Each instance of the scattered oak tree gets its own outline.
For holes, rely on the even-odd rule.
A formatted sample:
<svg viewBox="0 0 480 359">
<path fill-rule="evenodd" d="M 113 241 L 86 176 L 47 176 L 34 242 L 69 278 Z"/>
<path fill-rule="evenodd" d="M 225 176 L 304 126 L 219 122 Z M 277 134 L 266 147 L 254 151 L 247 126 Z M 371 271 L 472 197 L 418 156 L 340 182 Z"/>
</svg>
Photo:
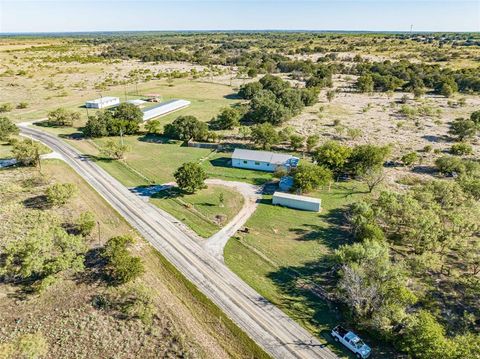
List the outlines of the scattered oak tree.
<svg viewBox="0 0 480 359">
<path fill-rule="evenodd" d="M 46 189 L 46 195 L 48 203 L 53 206 L 60 206 L 64 205 L 69 202 L 72 198 L 76 196 L 78 189 L 76 185 L 72 183 L 57 183 L 50 186 Z"/>
<path fill-rule="evenodd" d="M 251 131 L 251 135 L 252 141 L 256 144 L 261 146 L 264 150 L 270 148 L 274 144 L 278 143 L 279 139 L 278 133 L 273 126 L 269 123 L 262 123 L 264 124 L 259 124 L 252 126 Z"/>
<path fill-rule="evenodd" d="M 0 117 L 0 140 L 2 141 L 6 141 L 13 135 L 18 135 L 19 131 L 18 127 L 10 120 L 6 117 Z"/>
<path fill-rule="evenodd" d="M 186 162 L 175 171 L 174 176 L 177 184 L 179 188 L 188 193 L 194 193 L 200 189 L 205 188 L 205 182 L 207 175 L 205 171 L 199 164 L 192 162 Z"/>
<path fill-rule="evenodd" d="M 301 164 L 297 168 L 293 170 L 293 179 L 294 181 L 293 188 L 302 192 L 307 193 L 317 189 L 322 186 L 326 185 L 332 181 L 333 177 L 332 172 L 328 169 L 324 167 L 316 165 Z"/>
<path fill-rule="evenodd" d="M 144 267 L 140 258 L 131 255 L 127 248 L 135 242 L 132 237 L 126 235 L 124 236 L 118 236 L 110 238 L 103 249 L 102 256 L 107 261 L 105 268 L 107 274 L 112 282 L 113 283 L 118 285 L 127 283 L 139 277 L 144 271 Z"/>
</svg>

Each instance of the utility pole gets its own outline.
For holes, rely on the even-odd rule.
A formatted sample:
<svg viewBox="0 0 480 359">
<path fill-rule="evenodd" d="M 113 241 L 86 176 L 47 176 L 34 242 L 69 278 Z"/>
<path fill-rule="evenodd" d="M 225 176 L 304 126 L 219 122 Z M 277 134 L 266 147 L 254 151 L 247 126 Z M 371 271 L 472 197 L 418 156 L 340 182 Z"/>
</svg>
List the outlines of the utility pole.
<svg viewBox="0 0 480 359">
<path fill-rule="evenodd" d="M 98 236 L 98 244 L 100 248 L 101 246 L 101 234 L 100 227 L 100 223 L 97 219 Z"/>
<path fill-rule="evenodd" d="M 121 144 L 123 146 L 124 146 L 123 135 L 123 129 L 120 129 Z"/>
<path fill-rule="evenodd" d="M 36 146 L 35 151 L 35 161 L 37 162 L 39 169 L 39 173 L 42 174 L 41 160 L 39 152 L 38 146 Z M 32 141 L 32 146 L 33 144 L 33 139 Z"/>
</svg>

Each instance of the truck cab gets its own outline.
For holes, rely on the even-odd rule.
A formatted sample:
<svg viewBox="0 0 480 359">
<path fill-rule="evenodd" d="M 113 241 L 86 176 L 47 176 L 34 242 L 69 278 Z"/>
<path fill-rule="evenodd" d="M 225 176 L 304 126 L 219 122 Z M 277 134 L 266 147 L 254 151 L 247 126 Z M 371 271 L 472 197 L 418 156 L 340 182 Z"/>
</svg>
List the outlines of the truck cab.
<svg viewBox="0 0 480 359">
<path fill-rule="evenodd" d="M 357 357 L 363 359 L 368 358 L 371 354 L 371 348 L 362 341 L 361 338 L 351 331 L 349 331 L 340 326 L 336 326 L 332 331 L 331 334 L 334 340 L 341 343 L 354 353 Z"/>
</svg>

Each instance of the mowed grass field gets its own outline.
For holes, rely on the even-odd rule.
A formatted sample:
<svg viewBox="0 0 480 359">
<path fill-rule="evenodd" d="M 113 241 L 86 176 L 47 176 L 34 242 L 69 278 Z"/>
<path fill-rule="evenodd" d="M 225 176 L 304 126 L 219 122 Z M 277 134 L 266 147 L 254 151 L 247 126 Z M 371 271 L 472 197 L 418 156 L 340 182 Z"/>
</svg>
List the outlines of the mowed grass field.
<svg viewBox="0 0 480 359">
<path fill-rule="evenodd" d="M 207 149 L 187 147 L 180 141 L 171 141 L 163 137 L 150 135 L 143 136 L 124 136 L 122 141 L 130 147 L 123 161 L 116 161 L 102 158 L 101 149 L 108 140 L 121 141 L 120 137 L 113 137 L 90 140 L 67 140 L 67 142 L 85 154 L 93 156 L 98 164 L 127 187 L 133 187 L 151 184 L 162 184 L 174 181 L 173 172 L 185 162 L 196 162 L 201 164 L 210 178 L 216 178 L 233 181 L 240 181 L 255 184 L 261 184 L 272 179 L 272 174 L 267 172 L 241 169 L 231 167 L 231 152 L 219 152 Z"/>
<path fill-rule="evenodd" d="M 333 184 L 330 193 L 327 189 L 308 194 L 310 196 L 321 198 L 323 207 L 320 213 L 303 211 L 271 205 L 271 196 L 264 196 L 256 211 L 246 224 L 249 229 L 249 234 L 239 233 L 229 240 L 225 249 L 225 262 L 233 271 L 256 290 L 315 335 L 327 341 L 331 340 L 329 332 L 342 319 L 340 314 L 311 290 L 313 285 L 323 288 L 330 285 L 327 273 L 331 268 L 331 255 L 335 249 L 348 241 L 349 236 L 344 226 L 345 221 L 344 212 L 349 204 L 359 200 L 364 195 L 365 189 L 361 183 L 352 181 Z"/>
<path fill-rule="evenodd" d="M 201 190 L 194 194 L 182 194 L 177 189 L 165 190 L 156 194 L 151 198 L 150 202 L 169 213 L 185 224 L 202 237 L 207 238 L 219 231 L 223 225 L 227 224 L 239 211 L 243 205 L 244 201 L 243 196 L 234 190 L 224 186 L 214 185 L 210 185 L 206 188 Z M 223 203 L 219 200 L 223 195 Z"/>
</svg>

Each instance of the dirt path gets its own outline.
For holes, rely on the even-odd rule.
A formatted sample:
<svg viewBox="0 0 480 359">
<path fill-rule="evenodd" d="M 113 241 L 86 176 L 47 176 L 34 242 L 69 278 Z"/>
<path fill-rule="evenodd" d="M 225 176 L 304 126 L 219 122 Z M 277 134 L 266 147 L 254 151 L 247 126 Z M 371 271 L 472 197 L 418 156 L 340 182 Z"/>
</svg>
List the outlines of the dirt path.
<svg viewBox="0 0 480 359">
<path fill-rule="evenodd" d="M 225 226 L 219 231 L 202 243 L 203 248 L 210 254 L 223 262 L 223 251 L 228 239 L 234 235 L 246 222 L 255 211 L 261 198 L 262 187 L 241 182 L 227 181 L 216 179 L 210 179 L 206 181 L 207 184 L 220 185 L 232 188 L 239 192 L 244 198 L 244 205 L 237 215 Z"/>
</svg>

